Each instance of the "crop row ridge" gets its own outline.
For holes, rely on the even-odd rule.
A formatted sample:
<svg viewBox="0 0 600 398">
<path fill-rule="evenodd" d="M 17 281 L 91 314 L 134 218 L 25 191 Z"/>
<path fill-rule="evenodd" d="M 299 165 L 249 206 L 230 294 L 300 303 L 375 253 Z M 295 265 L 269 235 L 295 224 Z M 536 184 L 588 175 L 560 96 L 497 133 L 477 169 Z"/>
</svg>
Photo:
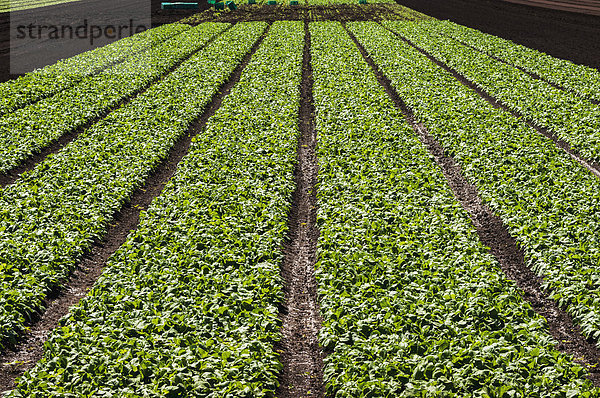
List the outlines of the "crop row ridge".
<svg viewBox="0 0 600 398">
<path fill-rule="evenodd" d="M 425 56 L 432 62 L 450 73 L 461 83 L 465 86 L 473 90 L 486 101 L 496 108 L 505 111 L 524 122 L 539 134 L 553 141 L 556 146 L 562 150 L 596 177 L 600 179 L 600 165 L 596 162 L 585 159 L 565 141 L 559 138 L 553 133 L 547 129 L 538 125 L 518 111 L 510 109 L 510 108 L 468 79 L 463 76 L 454 69 L 436 58 L 431 54 L 408 39 L 391 30 L 383 25 L 382 26 L 406 43 L 414 48 Z"/>
<path fill-rule="evenodd" d="M 579 95 L 574 91 L 557 83 L 551 81 L 545 78 L 534 72 L 528 70 L 523 67 L 514 64 L 493 54 L 488 53 L 464 41 L 446 34 L 442 33 L 443 36 L 471 49 L 487 56 L 495 60 L 503 63 L 516 69 L 522 72 L 535 79 L 540 80 L 548 84 L 554 88 L 577 96 Z M 590 98 L 578 97 L 596 105 L 600 105 L 600 101 Z"/>
</svg>

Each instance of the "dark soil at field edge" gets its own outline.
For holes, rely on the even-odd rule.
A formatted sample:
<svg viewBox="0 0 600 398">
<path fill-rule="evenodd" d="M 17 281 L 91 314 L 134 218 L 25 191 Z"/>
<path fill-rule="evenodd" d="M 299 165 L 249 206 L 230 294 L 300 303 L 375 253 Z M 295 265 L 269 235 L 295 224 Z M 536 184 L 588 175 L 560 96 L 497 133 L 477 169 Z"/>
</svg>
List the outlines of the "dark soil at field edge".
<svg viewBox="0 0 600 398">
<path fill-rule="evenodd" d="M 223 99 L 239 80 L 242 72 L 266 35 L 266 30 L 225 83 L 217 90 L 217 94 L 211 101 L 201 115 L 175 144 L 167 157 L 148 178 L 144 186 L 137 189 L 132 196 L 131 200 L 116 213 L 103 239 L 94 243 L 91 249 L 77 265 L 71 277 L 62 289 L 50 294 L 45 306 L 46 310 L 30 325 L 30 329 L 19 339 L 19 343 L 0 354 L 0 393 L 14 388 L 14 381 L 41 359 L 43 352 L 43 346 L 51 331 L 56 328 L 60 319 L 68 313 L 70 307 L 77 304 L 87 293 L 101 274 L 109 257 L 124 243 L 129 233 L 138 227 L 140 212 L 146 210 L 154 198 L 158 196 L 176 171 L 178 164 L 187 153 L 194 136 L 202 132 L 208 120 L 221 105 Z"/>
<path fill-rule="evenodd" d="M 343 22 L 358 21 L 377 21 L 389 19 L 393 20 L 402 19 L 414 19 L 422 17 L 422 14 L 405 9 L 394 4 L 392 5 L 383 3 L 362 5 L 354 4 L 339 4 L 334 6 L 310 5 L 285 6 L 281 5 L 251 5 L 241 4 L 237 10 L 221 12 L 210 9 L 183 20 L 185 23 L 196 24 L 209 21 L 221 22 L 266 21 L 271 22 L 282 20 L 323 21 L 339 21 Z"/>
<path fill-rule="evenodd" d="M 425 127 L 416 120 L 411 110 L 402 100 L 393 88 L 388 78 L 379 70 L 374 62 L 355 38 L 351 35 L 364 57 L 375 73 L 379 82 L 396 105 L 403 113 L 442 171 L 455 196 L 469 215 L 483 244 L 488 247 L 508 279 L 514 281 L 517 287 L 522 290 L 524 299 L 529 302 L 535 311 L 547 320 L 550 334 L 558 343 L 556 349 L 573 357 L 575 361 L 585 366 L 588 372 L 588 377 L 596 386 L 600 386 L 600 370 L 598 366 L 600 358 L 600 349 L 584 338 L 579 327 L 574 324 L 572 318 L 542 291 L 542 279 L 527 267 L 524 260 L 524 254 L 500 218 L 492 212 L 479 196 L 476 187 L 466 180 L 459 165 L 450 157 L 446 155 L 443 148 L 427 131 Z"/>
<path fill-rule="evenodd" d="M 396 0 L 397 3 L 442 20 L 448 20 L 480 30 L 487 33 L 502 37 L 549 54 L 556 57 L 570 60 L 577 63 L 600 69 L 600 17 L 510 3 L 499 0 Z"/>
</svg>

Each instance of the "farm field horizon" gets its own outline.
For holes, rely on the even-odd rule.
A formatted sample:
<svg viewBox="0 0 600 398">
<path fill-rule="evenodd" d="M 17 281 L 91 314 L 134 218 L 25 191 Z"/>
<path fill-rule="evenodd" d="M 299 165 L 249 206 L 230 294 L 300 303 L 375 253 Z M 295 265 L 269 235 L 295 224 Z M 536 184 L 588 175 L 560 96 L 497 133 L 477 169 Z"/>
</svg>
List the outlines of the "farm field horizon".
<svg viewBox="0 0 600 398">
<path fill-rule="evenodd" d="M 435 18 L 391 1 L 368 2 L 308 0 L 297 5 L 238 4 L 236 9 L 157 13 L 166 23 L 0 83 L 0 392 L 9 397 L 600 397 L 600 71 L 449 20 Z"/>
</svg>

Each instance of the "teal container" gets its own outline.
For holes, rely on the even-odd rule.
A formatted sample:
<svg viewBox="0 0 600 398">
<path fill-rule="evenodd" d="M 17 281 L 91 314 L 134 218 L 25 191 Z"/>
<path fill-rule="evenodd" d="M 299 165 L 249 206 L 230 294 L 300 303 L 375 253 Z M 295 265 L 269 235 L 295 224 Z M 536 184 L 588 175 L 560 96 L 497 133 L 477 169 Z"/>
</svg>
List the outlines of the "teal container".
<svg viewBox="0 0 600 398">
<path fill-rule="evenodd" d="M 277 3 L 277 1 L 275 0 L 268 0 L 268 3 L 266 4 L 271 5 L 276 5 Z"/>
<path fill-rule="evenodd" d="M 256 0 L 248 0 L 248 4 L 256 4 Z"/>
<path fill-rule="evenodd" d="M 228 1 L 224 4 L 231 10 L 236 10 L 237 8 L 237 7 L 234 1 Z"/>
<path fill-rule="evenodd" d="M 225 8 L 225 4 L 223 2 L 219 1 L 220 2 L 215 2 L 214 6 L 216 10 L 224 10 Z"/>
<path fill-rule="evenodd" d="M 367 0 L 359 0 L 359 4 L 367 4 Z"/>
<path fill-rule="evenodd" d="M 298 0 L 290 0 L 290 3 L 288 4 L 292 5 L 296 5 L 300 4 L 298 2 Z"/>
<path fill-rule="evenodd" d="M 161 9 L 165 10 L 166 9 L 198 9 L 199 7 L 197 2 L 162 2 L 161 5 Z"/>
</svg>

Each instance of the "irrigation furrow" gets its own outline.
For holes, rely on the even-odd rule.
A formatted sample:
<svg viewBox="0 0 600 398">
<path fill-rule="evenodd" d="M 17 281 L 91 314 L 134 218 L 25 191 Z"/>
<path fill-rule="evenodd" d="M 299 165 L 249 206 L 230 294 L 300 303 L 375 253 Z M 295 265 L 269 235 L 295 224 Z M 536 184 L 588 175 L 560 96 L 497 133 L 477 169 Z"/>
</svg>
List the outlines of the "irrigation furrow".
<svg viewBox="0 0 600 398">
<path fill-rule="evenodd" d="M 400 39 L 414 48 L 428 58 L 429 60 L 453 75 L 457 80 L 465 86 L 473 90 L 485 100 L 493 106 L 506 112 L 521 120 L 536 131 L 539 134 L 553 141 L 555 145 L 561 149 L 596 177 L 600 179 L 600 164 L 586 159 L 580 155 L 577 151 L 573 149 L 569 143 L 559 138 L 547 129 L 539 126 L 519 112 L 511 109 L 475 84 L 475 83 L 461 75 L 458 71 L 439 60 L 430 53 L 417 45 L 408 39 L 382 25 L 382 26 Z"/>
<path fill-rule="evenodd" d="M 148 208 L 153 199 L 157 197 L 174 174 L 181 159 L 187 154 L 193 138 L 202 132 L 209 118 L 214 115 L 224 99 L 239 80 L 243 71 L 263 41 L 269 29 L 267 28 L 238 65 L 227 80 L 223 83 L 202 113 L 190 127 L 187 133 L 180 137 L 170 150 L 167 157 L 156 167 L 143 186 L 135 190 L 129 202 L 120 209 L 113 217 L 113 221 L 103 238 L 94 242 L 91 248 L 78 263 L 68 282 L 58 291 L 46 300 L 46 309 L 29 327 L 26 333 L 20 338 L 19 343 L 0 355 L 0 393 L 13 389 L 15 380 L 32 367 L 42 357 L 44 344 L 51 330 L 57 327 L 59 320 L 68 313 L 70 308 L 83 298 L 101 274 L 109 257 L 125 242 L 128 235 L 138 227 L 140 213 Z"/>
<path fill-rule="evenodd" d="M 138 97 L 142 95 L 162 81 L 179 67 L 183 63 L 208 46 L 218 37 L 232 28 L 235 24 L 231 24 L 208 39 L 206 43 L 193 52 L 179 60 L 170 68 L 156 78 L 151 80 L 146 84 L 127 95 L 115 104 L 101 111 L 100 114 L 87 122 L 82 126 L 59 136 L 56 140 L 27 157 L 17 165 L 9 169 L 5 173 L 0 172 L 0 189 L 15 182 L 22 174 L 35 168 L 36 166 L 50 155 L 58 152 L 67 145 L 78 138 L 84 131 L 108 116 L 113 112 L 125 106 Z"/>
<path fill-rule="evenodd" d="M 416 134 L 431 154 L 445 177 L 456 198 L 469 215 L 480 239 L 489 249 L 491 254 L 495 257 L 505 275 L 516 283 L 517 287 L 523 291 L 523 298 L 528 301 L 536 312 L 547 320 L 550 334 L 558 343 L 556 349 L 573 357 L 575 361 L 585 366 L 594 385 L 600 386 L 600 349 L 585 339 L 579 326 L 575 325 L 570 315 L 563 310 L 542 291 L 542 279 L 529 269 L 525 263 L 523 251 L 518 248 L 516 240 L 511 236 L 506 226 L 498 216 L 483 202 L 474 185 L 468 182 L 462 173 L 461 168 L 452 157 L 446 155 L 442 147 L 421 123 L 417 121 L 412 111 L 400 97 L 393 87 L 390 81 L 381 71 L 352 32 L 347 30 L 366 61 L 374 71 L 377 79 L 394 103 L 402 112 Z"/>
<path fill-rule="evenodd" d="M 313 87 L 310 48 L 310 34 L 307 21 L 305 21 L 305 44 L 304 48 L 299 123 L 298 158 L 294 177 L 296 185 L 292 200 L 288 223 L 289 229 L 281 273 L 285 282 L 285 300 L 280 315 L 282 322 L 282 339 L 280 343 L 281 360 L 283 365 L 277 396 L 281 398 L 306 397 L 320 397 L 324 396 L 323 375 L 323 354 L 319 346 L 318 337 L 322 322 L 320 314 L 317 292 L 317 283 L 314 275 L 317 258 L 317 243 L 319 232 L 316 223 L 317 208 L 316 191 L 318 164 L 316 153 L 317 143 L 312 92 Z"/>
</svg>

